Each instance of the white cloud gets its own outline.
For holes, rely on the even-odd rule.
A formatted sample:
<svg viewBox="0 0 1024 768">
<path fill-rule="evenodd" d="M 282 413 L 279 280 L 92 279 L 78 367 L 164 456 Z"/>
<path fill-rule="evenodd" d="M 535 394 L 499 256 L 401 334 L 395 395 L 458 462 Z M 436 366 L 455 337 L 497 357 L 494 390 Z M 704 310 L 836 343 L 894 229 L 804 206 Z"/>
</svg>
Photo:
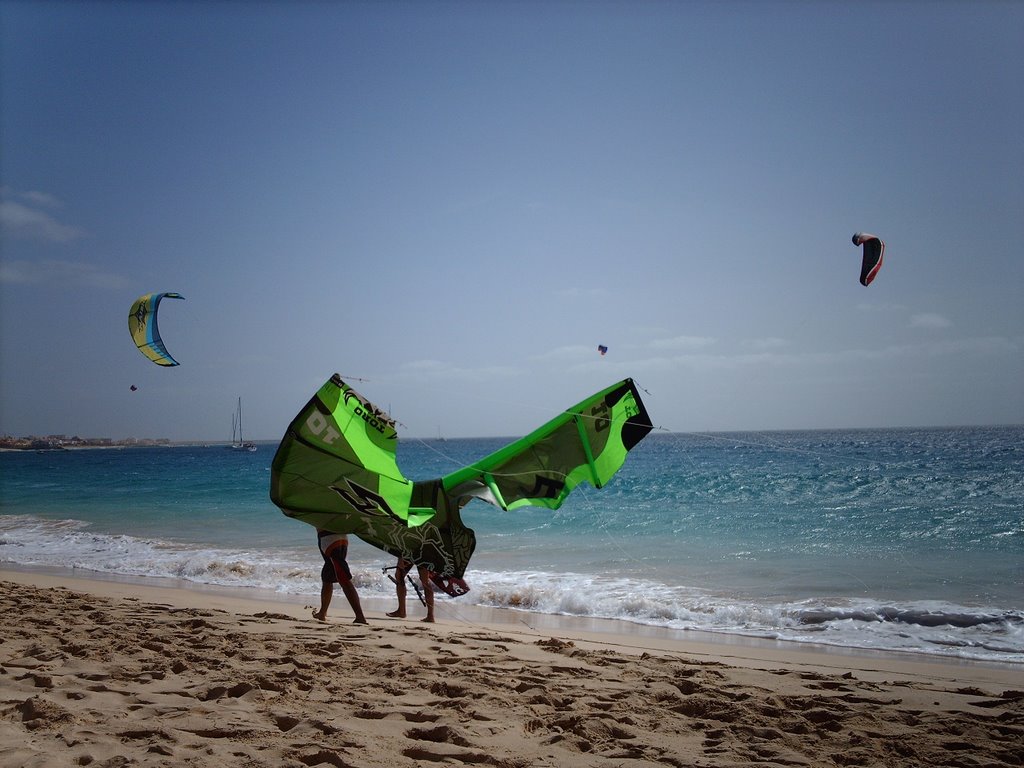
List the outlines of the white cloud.
<svg viewBox="0 0 1024 768">
<path fill-rule="evenodd" d="M 457 379 L 476 382 L 485 381 L 520 375 L 522 371 L 509 366 L 484 366 L 477 368 L 470 368 L 449 364 L 436 360 L 420 360 L 406 363 L 401 366 L 399 377 L 406 378 L 413 376 L 420 379 L 437 380 Z"/>
<path fill-rule="evenodd" d="M 661 336 L 670 333 L 670 330 L 660 326 L 634 326 L 630 329 L 630 333 L 634 336 Z"/>
<path fill-rule="evenodd" d="M 47 193 L 36 191 L 28 191 L 23 193 L 23 197 L 36 205 L 55 209 L 63 207 L 63 203 L 55 197 Z"/>
<path fill-rule="evenodd" d="M 439 370 L 443 370 L 445 366 L 441 361 L 433 360 L 420 360 L 407 362 L 402 367 L 403 369 L 418 372 L 427 372 Z"/>
<path fill-rule="evenodd" d="M 903 312 L 907 310 L 906 306 L 899 304 L 883 304 L 859 303 L 857 306 L 858 311 L 870 313 L 880 313 Z"/>
<path fill-rule="evenodd" d="M 44 198 L 53 202 L 48 205 L 59 204 L 55 199 L 42 193 L 28 193 L 25 197 L 35 204 L 36 208 L 13 200 L 0 200 L 0 225 L 6 236 L 60 243 L 67 243 L 85 236 L 86 232 L 79 228 L 61 223 L 49 213 L 38 208 Z"/>
<path fill-rule="evenodd" d="M 689 353 L 659 356 L 629 361 L 630 371 L 666 371 L 683 369 L 707 371 L 753 369 L 766 366 L 777 367 L 781 366 L 792 367 L 811 366 L 821 368 L 852 362 L 881 361 L 973 355 L 994 356 L 1008 356 L 1021 355 L 1022 340 L 998 336 L 967 338 L 918 344 L 890 345 L 873 349 L 853 348 L 829 351 L 776 351 L 764 350 L 734 354 Z"/>
<path fill-rule="evenodd" d="M 936 313 L 920 313 L 912 316 L 910 323 L 910 327 L 930 329 L 940 329 L 950 327 L 952 324 L 948 319 Z"/>
<path fill-rule="evenodd" d="M 766 351 L 778 349 L 788 346 L 790 342 L 784 339 L 777 337 L 766 337 L 768 338 L 746 340 L 742 342 L 744 346 L 752 348 L 761 351 Z"/>
<path fill-rule="evenodd" d="M 666 350 L 692 350 L 705 348 L 713 345 L 717 343 L 716 339 L 709 337 L 687 336 L 677 336 L 671 338 L 657 339 L 650 342 L 648 346 L 653 349 Z"/>
<path fill-rule="evenodd" d="M 573 345 L 568 345 L 555 348 L 535 356 L 531 356 L 530 360 L 546 362 L 555 361 L 574 362 L 583 359 L 589 359 L 597 355 L 597 346 Z"/>
<path fill-rule="evenodd" d="M 25 285 L 30 284 L 66 284 L 102 289 L 123 289 L 129 287 L 131 283 L 126 277 L 117 274 L 105 272 L 90 264 L 59 260 L 44 260 L 37 262 L 18 260 L 4 260 L 0 265 L 0 283 Z"/>
</svg>

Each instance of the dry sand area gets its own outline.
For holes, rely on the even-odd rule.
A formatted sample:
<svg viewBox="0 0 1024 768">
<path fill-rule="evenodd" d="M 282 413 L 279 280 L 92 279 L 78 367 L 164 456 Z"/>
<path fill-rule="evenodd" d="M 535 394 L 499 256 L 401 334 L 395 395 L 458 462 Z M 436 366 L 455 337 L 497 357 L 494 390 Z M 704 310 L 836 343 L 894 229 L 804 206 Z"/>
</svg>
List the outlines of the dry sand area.
<svg viewBox="0 0 1024 768">
<path fill-rule="evenodd" d="M 783 653 L 681 642 L 658 644 L 624 635 L 602 636 L 442 619 L 437 625 L 388 619 L 369 610 L 370 626 L 350 625 L 340 604 L 331 624 L 313 622 L 304 606 L 210 599 L 191 590 L 158 590 L 0 572 L 0 766 L 162 766 L 385 767 L 446 765 L 594 767 L 667 766 L 1019 766 L 1024 764 L 1024 671 L 991 666 L 815 652 Z"/>
</svg>

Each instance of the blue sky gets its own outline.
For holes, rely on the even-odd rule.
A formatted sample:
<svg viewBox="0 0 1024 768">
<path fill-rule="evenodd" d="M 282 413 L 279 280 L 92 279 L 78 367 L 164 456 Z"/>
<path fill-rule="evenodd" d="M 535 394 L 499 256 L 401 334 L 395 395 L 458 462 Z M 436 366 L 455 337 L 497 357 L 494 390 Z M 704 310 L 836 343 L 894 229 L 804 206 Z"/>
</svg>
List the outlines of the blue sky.
<svg viewBox="0 0 1024 768">
<path fill-rule="evenodd" d="M 227 440 L 236 397 L 243 397 L 247 437 L 274 440 L 321 383 L 337 370 L 403 424 L 403 437 L 521 435 L 595 390 L 629 375 L 643 387 L 654 422 L 672 431 L 1024 423 L 1024 52 L 1024 5 L 1012 2 L 879 3 L 727 2 L 49 3 L 0 1 L 0 179 L 3 185 L 0 263 L 0 433 Z M 127 311 L 137 295 L 178 291 L 187 301 L 165 303 L 159 324 L 178 367 L 164 370 L 142 358 L 127 335 Z M 860 254 L 849 239 L 859 229 L 886 240 L 886 263 L 870 288 L 858 284 Z"/>
</svg>

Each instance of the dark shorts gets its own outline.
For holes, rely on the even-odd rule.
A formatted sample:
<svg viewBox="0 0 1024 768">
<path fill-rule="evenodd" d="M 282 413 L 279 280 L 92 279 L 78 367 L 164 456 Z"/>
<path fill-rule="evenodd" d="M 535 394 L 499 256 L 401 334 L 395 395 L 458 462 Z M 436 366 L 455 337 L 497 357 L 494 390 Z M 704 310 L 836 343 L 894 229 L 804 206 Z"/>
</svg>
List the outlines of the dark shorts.
<svg viewBox="0 0 1024 768">
<path fill-rule="evenodd" d="M 332 583 L 345 584 L 351 582 L 352 576 L 346 559 L 347 553 L 347 542 L 336 542 L 330 546 L 327 553 L 322 553 L 325 562 L 321 571 L 321 579 L 323 583 Z"/>
<path fill-rule="evenodd" d="M 345 559 L 334 556 L 326 559 L 321 571 L 321 579 L 323 583 L 335 583 L 342 584 L 351 582 L 351 572 Z"/>
</svg>

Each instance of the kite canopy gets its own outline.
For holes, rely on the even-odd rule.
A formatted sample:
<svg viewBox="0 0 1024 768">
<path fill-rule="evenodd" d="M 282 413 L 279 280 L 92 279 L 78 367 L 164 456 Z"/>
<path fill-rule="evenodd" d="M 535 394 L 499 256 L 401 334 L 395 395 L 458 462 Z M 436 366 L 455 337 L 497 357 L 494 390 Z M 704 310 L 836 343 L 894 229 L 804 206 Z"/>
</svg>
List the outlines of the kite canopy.
<svg viewBox="0 0 1024 768">
<path fill-rule="evenodd" d="M 885 246 L 883 241 L 876 236 L 871 234 L 858 232 L 854 234 L 852 240 L 854 245 L 863 246 L 863 254 L 860 281 L 861 285 L 868 286 L 874 280 L 882 265 Z"/>
<path fill-rule="evenodd" d="M 412 482 L 401 475 L 396 460 L 397 435 L 392 418 L 363 398 L 337 375 L 326 382 L 290 424 L 272 461 L 270 498 L 285 514 L 325 530 L 354 535 L 392 555 L 406 559 L 437 574 L 440 587 L 454 596 L 467 590 L 461 580 L 475 547 L 475 533 L 461 522 L 460 509 L 475 497 L 509 511 L 527 505 L 557 509 L 581 481 L 601 488 L 622 465 L 628 453 L 653 427 L 634 383 L 629 378 L 605 389 L 562 413 L 534 432 L 469 466 L 438 479 Z"/>
<path fill-rule="evenodd" d="M 181 294 L 170 292 L 148 294 L 140 297 L 132 304 L 128 318 L 129 331 L 137 347 L 143 355 L 158 365 L 168 367 L 180 365 L 168 352 L 160 336 L 157 321 L 157 312 L 162 299 L 167 298 L 185 300 Z"/>
<path fill-rule="evenodd" d="M 608 347 L 604 345 L 598 345 L 597 350 L 601 356 L 603 356 L 607 353 L 608 349 Z"/>
</svg>

